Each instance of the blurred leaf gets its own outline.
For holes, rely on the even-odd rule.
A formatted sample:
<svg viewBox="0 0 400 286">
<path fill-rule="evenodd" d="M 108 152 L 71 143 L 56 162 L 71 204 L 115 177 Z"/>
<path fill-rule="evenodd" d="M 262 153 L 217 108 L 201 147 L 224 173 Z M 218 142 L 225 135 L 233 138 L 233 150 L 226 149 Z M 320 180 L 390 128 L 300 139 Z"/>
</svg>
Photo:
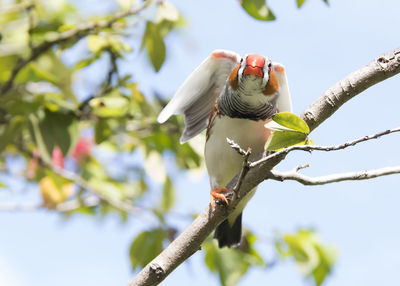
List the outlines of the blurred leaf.
<svg viewBox="0 0 400 286">
<path fill-rule="evenodd" d="M 101 117 L 121 117 L 127 114 L 129 110 L 129 100 L 125 97 L 118 94 L 118 92 L 111 93 L 112 94 L 98 98 L 93 98 L 89 103 L 93 109 L 93 113 Z"/>
<path fill-rule="evenodd" d="M 287 234 L 283 236 L 283 242 L 276 244 L 279 253 L 284 257 L 293 257 L 301 271 L 306 277 L 313 278 L 316 286 L 318 286 L 322 284 L 331 271 L 336 259 L 338 251 L 336 247 L 322 243 L 318 234 L 312 230 L 299 230 L 298 232 L 292 235 Z M 286 247 L 286 251 L 281 249 Z"/>
<path fill-rule="evenodd" d="M 89 206 L 81 206 L 79 207 L 74 209 L 70 212 L 67 213 L 67 215 L 69 215 L 73 213 L 77 213 L 81 214 L 88 215 L 92 216 L 96 214 L 95 207 Z"/>
<path fill-rule="evenodd" d="M 55 180 L 56 176 L 46 176 L 40 180 L 40 190 L 42 197 L 43 201 L 43 205 L 48 208 L 54 208 L 58 204 L 64 202 L 69 197 L 73 194 L 73 185 L 70 183 L 62 184 L 62 182 Z"/>
<path fill-rule="evenodd" d="M 162 198 L 160 207 L 161 211 L 165 213 L 166 212 L 170 210 L 174 204 L 175 200 L 175 193 L 174 188 L 172 182 L 168 176 L 164 184 Z"/>
<path fill-rule="evenodd" d="M 72 70 L 75 71 L 76 71 L 90 65 L 91 64 L 97 60 L 101 57 L 101 53 L 97 53 L 87 58 L 81 60 L 77 63 L 75 65 Z"/>
<path fill-rule="evenodd" d="M 227 248 L 218 248 L 216 243 L 210 239 L 205 241 L 202 246 L 205 252 L 205 262 L 210 271 L 218 273 L 220 280 L 222 286 L 231 286 L 236 285 L 241 278 L 247 271 L 251 265 L 263 266 L 264 264 L 262 259 L 254 249 L 254 245 L 255 237 L 249 234 L 248 239 L 245 237 L 246 245 L 243 249 Z"/>
<path fill-rule="evenodd" d="M 9 67 L 13 67 L 15 65 L 17 57 L 16 55 L 9 55 L 5 56 L 0 56 L 0 82 L 4 82 L 10 78 L 11 72 L 12 69 Z"/>
<path fill-rule="evenodd" d="M 51 153 L 53 149 L 48 150 L 40 129 L 40 121 L 39 117 L 35 114 L 30 114 L 29 118 L 31 125 L 32 134 L 31 134 L 33 141 L 35 141 L 37 147 L 41 156 L 41 159 L 45 161 L 46 163 L 50 164 L 51 162 Z"/>
<path fill-rule="evenodd" d="M 162 251 L 162 244 L 167 235 L 164 230 L 160 229 L 155 229 L 150 231 L 146 231 L 139 234 L 132 243 L 130 247 L 130 258 L 133 269 L 144 267 L 146 265 Z"/>
<path fill-rule="evenodd" d="M 304 145 L 306 141 L 305 141 L 307 138 L 307 134 L 295 131 L 291 131 L 287 130 L 288 131 L 274 131 L 272 135 L 268 138 L 265 148 L 268 151 L 274 151 L 294 145 Z"/>
<path fill-rule="evenodd" d="M 127 87 L 130 88 L 131 92 L 131 96 L 132 100 L 139 103 L 143 103 L 146 102 L 146 99 L 139 89 L 137 83 L 131 83 L 133 84 L 128 84 Z"/>
<path fill-rule="evenodd" d="M 0 188 L 5 188 L 6 186 L 2 183 L 0 181 Z"/>
<path fill-rule="evenodd" d="M 161 155 L 155 151 L 151 151 L 147 156 L 144 163 L 144 168 L 146 172 L 151 178 L 157 182 L 161 183 L 165 182 L 167 177 L 165 167 L 162 161 Z"/>
<path fill-rule="evenodd" d="M 275 15 L 273 13 L 267 5 L 265 0 L 241 0 L 241 4 L 243 8 L 249 15 L 258 20 L 265 21 L 271 21 L 276 19 Z"/>
<path fill-rule="evenodd" d="M 115 182 L 111 182 L 109 181 L 96 178 L 89 178 L 89 183 L 91 187 L 99 192 L 104 196 L 112 201 L 123 201 L 125 197 L 125 192 L 124 187 L 122 184 Z"/>
<path fill-rule="evenodd" d="M 304 4 L 306 0 L 297 0 L 297 7 L 299 8 Z"/>
<path fill-rule="evenodd" d="M 92 158 L 91 159 L 86 165 L 85 163 L 82 174 L 82 177 L 87 180 L 94 178 L 98 179 L 99 180 L 106 180 L 107 178 L 107 174 L 102 165 L 96 160 Z"/>
<path fill-rule="evenodd" d="M 32 62 L 25 67 L 18 75 L 16 81 L 20 83 L 31 82 L 46 81 L 52 84 L 60 89 L 65 97 L 72 100 L 73 102 L 77 102 L 72 90 L 72 73 L 70 69 L 64 65 L 64 64 L 52 50 L 40 56 L 36 61 Z"/>
<path fill-rule="evenodd" d="M 99 144 L 108 139 L 112 134 L 112 130 L 109 124 L 107 119 L 101 118 L 100 117 L 95 126 L 95 143 L 98 144 Z"/>
<path fill-rule="evenodd" d="M 158 7 L 156 17 L 156 23 L 159 23 L 165 20 L 172 22 L 174 22 L 178 21 L 180 16 L 178 11 L 172 3 L 168 1 L 163 1 L 158 4 Z"/>
<path fill-rule="evenodd" d="M 165 45 L 162 37 L 159 30 L 159 27 L 151 21 L 147 21 L 145 30 L 142 41 L 142 48 L 146 47 L 148 55 L 153 66 L 155 71 L 159 71 L 165 59 L 166 51 Z"/>
<path fill-rule="evenodd" d="M 11 100 L 6 103 L 6 108 L 8 113 L 12 115 L 17 115 L 28 116 L 33 113 L 36 113 L 45 103 L 43 96 L 42 96 L 37 95 L 34 99 L 23 99 Z"/>
<path fill-rule="evenodd" d="M 104 47 L 108 45 L 108 43 L 106 39 L 104 37 L 96 35 L 89 35 L 88 38 L 88 47 L 90 51 L 94 53 L 98 53 L 100 50 L 104 49 Z"/>
<path fill-rule="evenodd" d="M 329 1 L 327 0 L 321 0 L 328 5 L 329 5 Z"/>
<path fill-rule="evenodd" d="M 88 44 L 89 50 L 95 54 L 99 54 L 103 50 L 110 50 L 114 53 L 120 55 L 122 51 L 123 52 L 130 52 L 131 50 L 130 46 L 129 46 L 123 42 L 116 36 L 105 35 L 105 36 L 94 35 L 90 35 L 89 37 L 88 35 Z"/>
<path fill-rule="evenodd" d="M 123 10 L 127 10 L 130 9 L 136 0 L 117 0 L 118 4 L 120 5 Z"/>
<path fill-rule="evenodd" d="M 275 114 L 272 118 L 273 121 L 284 127 L 289 129 L 307 134 L 311 133 L 310 132 L 309 128 L 306 122 L 298 116 L 295 114 L 288 112 L 282 112 Z M 268 124 L 268 122 L 266 125 L 267 129 Z"/>
<path fill-rule="evenodd" d="M 45 114 L 43 120 L 40 121 L 39 125 L 39 129 L 45 143 L 48 154 L 52 154 L 53 150 L 55 146 L 59 146 L 64 156 L 67 156 L 77 141 L 79 137 L 78 120 L 71 114 L 59 112 L 52 112 L 48 110 L 45 110 Z"/>
<path fill-rule="evenodd" d="M 21 135 L 21 130 L 24 126 L 26 122 L 24 117 L 20 116 L 15 116 L 8 124 L 4 126 L 0 126 L 0 152 L 4 150 L 7 145 L 17 140 L 19 135 Z"/>
</svg>

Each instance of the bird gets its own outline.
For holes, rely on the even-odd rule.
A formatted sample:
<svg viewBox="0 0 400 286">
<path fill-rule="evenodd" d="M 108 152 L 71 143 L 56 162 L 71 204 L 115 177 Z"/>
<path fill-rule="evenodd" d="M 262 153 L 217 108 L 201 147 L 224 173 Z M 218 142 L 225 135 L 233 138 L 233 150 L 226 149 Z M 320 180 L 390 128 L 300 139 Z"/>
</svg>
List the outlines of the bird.
<svg viewBox="0 0 400 286">
<path fill-rule="evenodd" d="M 265 145 L 272 132 L 263 125 L 269 122 L 274 114 L 278 112 L 292 112 L 292 104 L 284 65 L 258 54 L 247 54 L 242 57 L 233 51 L 225 50 L 215 50 L 189 75 L 169 102 L 160 113 L 157 119 L 159 123 L 163 123 L 174 114 L 184 114 L 184 127 L 180 140 L 181 145 L 206 129 L 206 140 L 204 152 L 206 166 L 209 177 L 211 189 L 211 205 L 213 210 L 215 200 L 228 203 L 225 194 L 231 192 L 225 187 L 241 170 L 243 162 L 243 157 L 227 143 L 227 138 L 231 139 L 243 149 L 251 149 L 249 160 L 256 160 L 265 156 Z M 219 247 L 234 247 L 239 245 L 242 237 L 242 211 L 255 192 L 256 187 L 242 199 L 228 218 L 218 225 L 214 233 L 214 237 L 218 242 Z"/>
</svg>

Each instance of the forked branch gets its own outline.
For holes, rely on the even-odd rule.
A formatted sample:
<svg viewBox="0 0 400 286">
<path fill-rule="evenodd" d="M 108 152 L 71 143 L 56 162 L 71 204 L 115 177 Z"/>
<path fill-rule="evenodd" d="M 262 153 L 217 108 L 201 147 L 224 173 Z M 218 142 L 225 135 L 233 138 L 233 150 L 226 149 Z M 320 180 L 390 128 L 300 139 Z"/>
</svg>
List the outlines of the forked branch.
<svg viewBox="0 0 400 286">
<path fill-rule="evenodd" d="M 260 164 L 251 168 L 241 181 L 239 189 L 237 190 L 238 198 L 230 203 L 229 207 L 219 206 L 213 211 L 208 206 L 167 248 L 140 271 L 129 284 L 130 286 L 149 285 L 157 285 L 167 277 L 173 270 L 194 253 L 199 250 L 202 243 L 218 224 L 230 214 L 238 203 L 248 192 L 270 176 L 272 168 L 285 158 L 287 153 L 282 153 L 276 152 L 280 154 L 271 157 L 267 160 Z M 400 49 L 396 49 L 375 59 L 367 65 L 349 75 L 330 88 L 320 97 L 305 110 L 301 116 L 307 123 L 312 131 L 335 112 L 347 101 L 368 88 L 378 83 L 399 73 L 400 71 Z M 232 191 L 238 183 L 239 173 L 226 187 Z"/>
</svg>

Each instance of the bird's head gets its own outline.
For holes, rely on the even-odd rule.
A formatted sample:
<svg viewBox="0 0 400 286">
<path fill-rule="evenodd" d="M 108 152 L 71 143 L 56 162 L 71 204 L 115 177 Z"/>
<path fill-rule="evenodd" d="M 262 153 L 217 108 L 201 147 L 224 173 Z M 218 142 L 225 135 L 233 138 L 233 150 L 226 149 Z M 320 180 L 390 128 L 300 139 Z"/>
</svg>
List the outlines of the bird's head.
<svg viewBox="0 0 400 286">
<path fill-rule="evenodd" d="M 272 68 L 272 62 L 266 57 L 256 54 L 250 54 L 243 57 L 238 65 L 231 71 L 229 78 L 229 83 L 233 90 L 237 90 L 246 95 L 253 95 L 261 93 L 267 97 L 275 95 L 278 89 L 278 82 L 276 77 Z"/>
</svg>

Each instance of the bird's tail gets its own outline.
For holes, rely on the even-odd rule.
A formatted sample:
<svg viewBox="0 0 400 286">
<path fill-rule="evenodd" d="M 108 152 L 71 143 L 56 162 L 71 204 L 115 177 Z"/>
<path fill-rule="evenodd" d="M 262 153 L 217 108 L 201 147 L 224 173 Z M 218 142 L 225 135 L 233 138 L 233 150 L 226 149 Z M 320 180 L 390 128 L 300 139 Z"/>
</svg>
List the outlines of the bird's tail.
<svg viewBox="0 0 400 286">
<path fill-rule="evenodd" d="M 224 220 L 216 229 L 214 234 L 214 238 L 218 240 L 218 244 L 220 248 L 221 248 L 225 246 L 230 247 L 239 244 L 241 240 L 242 226 L 242 213 L 239 214 L 232 225 L 228 222 L 228 219 Z"/>
</svg>

